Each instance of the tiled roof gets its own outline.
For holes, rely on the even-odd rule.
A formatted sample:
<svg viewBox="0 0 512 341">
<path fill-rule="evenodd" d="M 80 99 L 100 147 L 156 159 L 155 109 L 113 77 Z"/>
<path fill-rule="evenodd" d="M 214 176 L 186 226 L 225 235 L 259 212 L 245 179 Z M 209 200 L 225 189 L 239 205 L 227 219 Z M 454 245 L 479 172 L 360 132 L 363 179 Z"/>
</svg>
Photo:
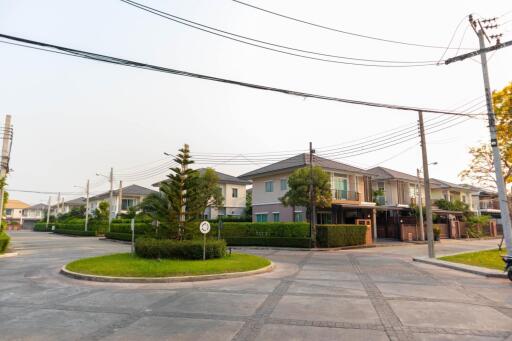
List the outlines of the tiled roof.
<svg viewBox="0 0 512 341">
<path fill-rule="evenodd" d="M 302 153 L 281 161 L 262 167 L 239 176 L 239 178 L 246 179 L 250 179 L 254 177 L 264 175 L 264 174 L 297 169 L 309 165 L 309 153 Z M 368 172 L 360 168 L 349 165 L 314 155 L 313 156 L 313 164 L 329 170 L 365 174 L 369 174 Z"/>
<path fill-rule="evenodd" d="M 156 191 L 137 185 L 133 184 L 122 189 L 123 196 L 134 195 L 142 196 L 146 196 L 152 193 L 157 193 Z M 95 200 L 109 197 L 109 193 L 108 191 L 101 194 L 92 197 L 89 199 Z M 113 191 L 113 195 L 116 196 L 118 195 L 119 189 L 117 189 Z"/>
<path fill-rule="evenodd" d="M 86 201 L 86 198 L 82 197 L 81 197 L 70 200 L 66 201 L 65 200 L 65 204 L 73 206 L 74 205 L 85 205 Z"/>
<path fill-rule="evenodd" d="M 45 210 L 49 207 L 45 204 L 41 203 L 37 204 L 36 204 L 29 207 L 26 209 L 37 210 Z"/>
<path fill-rule="evenodd" d="M 219 179 L 219 183 L 247 185 L 251 184 L 251 182 L 234 176 L 219 172 L 215 170 L 214 170 L 217 175 Z M 167 181 L 167 179 L 166 179 L 153 184 L 151 185 L 158 188 L 162 182 Z M 206 169 L 207 168 L 200 168 L 196 170 L 201 174 L 199 175 L 203 175 Z"/>
<path fill-rule="evenodd" d="M 9 199 L 6 204 L 5 207 L 8 209 L 24 209 L 29 207 L 31 206 L 19 200 L 11 199 Z"/>
<path fill-rule="evenodd" d="M 463 189 L 468 190 L 468 188 L 462 185 L 457 184 L 446 181 L 433 178 L 430 179 L 431 187 L 432 188 L 442 188 L 440 189 L 446 188 L 446 189 L 450 188 Z"/>
<path fill-rule="evenodd" d="M 373 179 L 380 180 L 395 179 L 406 180 L 412 182 L 416 182 L 418 181 L 417 177 L 409 174 L 398 171 L 383 167 L 375 167 L 370 169 L 367 171 L 376 175 Z"/>
</svg>

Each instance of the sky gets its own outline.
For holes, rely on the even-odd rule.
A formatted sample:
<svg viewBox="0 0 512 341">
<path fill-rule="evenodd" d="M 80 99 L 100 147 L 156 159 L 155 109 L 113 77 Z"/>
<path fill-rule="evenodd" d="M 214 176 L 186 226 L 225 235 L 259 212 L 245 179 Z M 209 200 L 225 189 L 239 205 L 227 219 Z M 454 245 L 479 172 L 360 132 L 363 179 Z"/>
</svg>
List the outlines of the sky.
<svg viewBox="0 0 512 341">
<path fill-rule="evenodd" d="M 15 191 L 62 192 L 66 200 L 79 196 L 87 179 L 91 180 L 92 194 L 108 190 L 106 179 L 96 173 L 107 174 L 113 166 L 116 180 L 147 186 L 165 177 L 168 159 L 163 152 L 174 154 L 185 143 L 189 144 L 193 155 L 234 154 L 200 162 L 195 167 L 212 166 L 221 172 L 238 175 L 269 163 L 270 154 L 281 156 L 306 151 L 311 140 L 318 153 L 395 129 L 416 124 L 417 113 L 309 99 L 92 61 L 7 45 L 0 43 L 0 115 L 12 114 L 14 136 L 8 185 L 10 197 L 32 204 L 47 202 L 49 194 Z M 208 34 L 145 12 L 117 0 L 0 0 L 0 33 L 172 68 L 242 81 L 324 95 L 395 104 L 451 110 L 471 101 L 477 104 L 484 100 L 481 66 L 477 58 L 448 65 L 399 68 L 376 68 L 315 61 L 253 47 Z M 447 47 L 453 34 L 452 47 L 477 48 L 478 39 L 464 18 L 472 12 L 478 17 L 498 17 L 504 41 L 512 39 L 512 4 L 506 1 L 364 1 L 355 2 L 246 0 L 253 5 L 334 28 L 395 40 Z M 446 50 L 398 45 L 354 37 L 297 23 L 226 0 L 140 0 L 143 4 L 220 29 L 270 42 L 323 53 L 368 59 L 419 60 L 438 61 Z M 460 183 L 458 175 L 469 163 L 468 148 L 489 140 L 485 120 L 474 118 L 427 136 L 429 160 L 438 164 L 429 168 L 432 177 Z M 364 168 L 379 165 L 414 174 L 422 164 L 417 138 L 388 148 L 352 157 L 333 156 L 336 160 Z M 512 46 L 489 55 L 489 69 L 492 89 L 501 89 L 512 81 Z M 444 58 L 468 51 L 449 49 Z M 425 120 L 436 118 L 435 114 L 425 114 Z"/>
</svg>

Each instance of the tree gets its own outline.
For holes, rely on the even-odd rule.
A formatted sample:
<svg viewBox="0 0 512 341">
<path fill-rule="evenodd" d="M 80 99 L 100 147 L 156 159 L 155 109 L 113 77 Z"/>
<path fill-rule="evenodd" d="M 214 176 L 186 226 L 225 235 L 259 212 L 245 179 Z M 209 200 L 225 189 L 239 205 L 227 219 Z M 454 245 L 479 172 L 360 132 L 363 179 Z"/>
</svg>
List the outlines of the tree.
<svg viewBox="0 0 512 341">
<path fill-rule="evenodd" d="M 222 190 L 219 186 L 219 177 L 213 168 L 206 168 L 201 176 L 197 180 L 196 186 L 193 186 L 189 201 L 191 202 L 187 202 L 187 207 L 190 212 L 190 217 L 202 218 L 206 209 L 209 207 L 217 207 L 222 206 L 224 199 L 222 195 Z"/>
<path fill-rule="evenodd" d="M 95 210 L 95 217 L 99 220 L 103 222 L 108 220 L 109 212 L 109 206 L 110 206 L 109 202 L 105 201 L 101 201 L 98 205 L 98 206 Z"/>
<path fill-rule="evenodd" d="M 311 172 L 310 167 L 305 167 L 296 170 L 289 176 L 288 181 L 289 190 L 284 196 L 279 199 L 284 206 L 291 206 L 295 211 L 295 207 L 302 206 L 307 208 L 307 215 L 311 220 L 311 204 L 309 192 L 311 181 Z M 321 167 L 315 166 L 313 169 L 313 194 L 317 207 L 329 207 L 331 204 L 332 195 L 329 174 L 324 171 Z"/>
<path fill-rule="evenodd" d="M 504 179 L 506 183 L 512 183 L 512 82 L 500 91 L 493 92 L 493 107 L 496 117 L 497 134 Z M 463 181 L 467 179 L 484 187 L 489 187 L 496 188 L 495 168 L 493 163 L 492 150 L 490 144 L 483 144 L 476 147 L 471 147 L 469 151 L 472 157 L 470 164 L 467 169 L 463 170 L 459 175 Z"/>
<path fill-rule="evenodd" d="M 247 220 L 248 218 L 252 219 L 252 191 L 247 191 L 246 194 L 246 201 L 244 211 L 244 216 Z"/>
</svg>

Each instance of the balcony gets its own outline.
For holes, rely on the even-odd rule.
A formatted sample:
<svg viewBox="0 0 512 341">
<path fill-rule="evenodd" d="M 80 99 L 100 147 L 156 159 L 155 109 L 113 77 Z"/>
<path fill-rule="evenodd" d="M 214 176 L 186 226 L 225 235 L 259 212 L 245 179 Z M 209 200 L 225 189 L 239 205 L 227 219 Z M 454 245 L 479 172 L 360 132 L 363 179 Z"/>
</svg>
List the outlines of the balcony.
<svg viewBox="0 0 512 341">
<path fill-rule="evenodd" d="M 499 210 L 500 209 L 498 200 L 492 200 L 490 201 L 480 201 L 480 203 L 479 208 L 484 210 L 489 209 Z"/>
<path fill-rule="evenodd" d="M 355 201 L 360 202 L 360 193 L 351 191 L 333 189 L 332 192 L 332 199 L 335 201 Z"/>
</svg>

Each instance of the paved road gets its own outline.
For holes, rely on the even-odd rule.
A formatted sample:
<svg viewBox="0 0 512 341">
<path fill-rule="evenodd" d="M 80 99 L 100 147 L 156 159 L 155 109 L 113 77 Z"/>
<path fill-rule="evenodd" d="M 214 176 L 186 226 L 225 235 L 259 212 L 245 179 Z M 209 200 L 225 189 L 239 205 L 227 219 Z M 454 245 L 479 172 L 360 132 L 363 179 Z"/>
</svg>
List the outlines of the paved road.
<svg viewBox="0 0 512 341">
<path fill-rule="evenodd" d="M 196 283 L 160 284 L 114 284 L 86 282 L 69 279 L 58 274 L 59 267 L 72 260 L 82 257 L 129 250 L 126 245 L 90 238 L 73 238 L 43 233 L 17 232 L 12 234 L 15 248 L 21 253 L 16 257 L 0 259 L 0 340 L 393 340 L 512 340 L 512 286 L 507 280 L 483 278 L 473 275 L 411 262 L 409 256 L 425 253 L 425 246 L 395 246 L 361 250 L 330 252 L 281 251 L 249 251 L 270 257 L 278 266 L 274 272 L 252 277 Z M 485 248 L 495 245 L 496 241 L 447 241 L 438 246 L 440 252 L 449 253 L 461 250 Z"/>
</svg>

